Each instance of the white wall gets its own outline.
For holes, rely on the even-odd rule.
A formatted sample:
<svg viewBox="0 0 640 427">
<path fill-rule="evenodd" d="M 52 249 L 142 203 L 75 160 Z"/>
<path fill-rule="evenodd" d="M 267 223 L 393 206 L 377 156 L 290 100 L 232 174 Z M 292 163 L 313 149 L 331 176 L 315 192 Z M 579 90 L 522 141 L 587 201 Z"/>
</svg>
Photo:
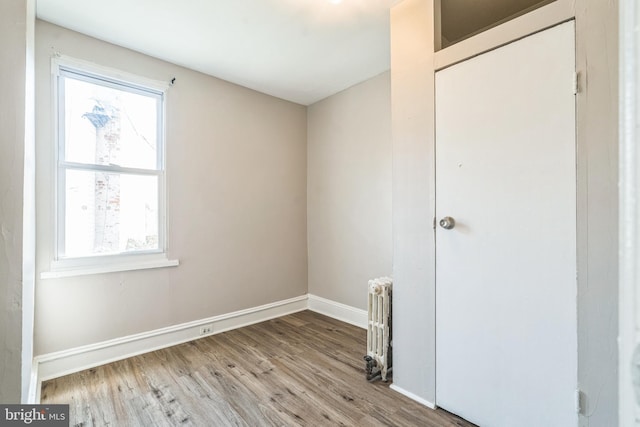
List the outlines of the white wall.
<svg viewBox="0 0 640 427">
<path fill-rule="evenodd" d="M 394 345 L 393 353 L 395 386 L 427 402 L 435 403 L 435 239 L 432 222 L 435 212 L 434 117 L 434 27 L 433 4 L 431 0 L 405 0 L 391 9 L 391 70 L 393 161 L 393 234 L 394 316 L 393 323 Z"/>
<path fill-rule="evenodd" d="M 32 164 L 25 164 L 25 150 L 32 154 L 32 134 L 28 129 L 33 123 L 32 117 L 26 117 L 34 103 L 28 99 L 33 82 L 27 78 L 31 75 L 32 39 L 33 2 L 27 0 L 0 1 L 0 40 L 4 41 L 0 52 L 0 62 L 3 66 L 0 81 L 0 176 L 0 393 L 0 403 L 19 403 L 25 399 L 30 373 L 31 346 L 29 339 L 23 340 L 23 325 L 26 337 L 30 335 L 30 324 L 32 284 L 28 277 L 24 277 L 26 288 L 23 293 L 23 260 L 28 262 L 34 257 L 27 252 L 33 246 L 29 243 L 23 244 L 23 221 L 25 216 L 29 220 L 33 205 L 24 210 L 24 202 L 30 202 L 29 193 L 23 196 L 25 187 L 33 182 L 25 178 L 25 171 L 29 174 Z M 26 313 L 26 325 L 23 324 L 23 317 Z M 27 363 L 23 364 L 23 353 Z"/>
<path fill-rule="evenodd" d="M 578 386 L 582 392 L 580 425 L 605 426 L 617 424 L 617 236 L 618 217 L 617 174 L 617 1 L 586 0 L 558 1 L 555 6 L 518 18 L 529 21 L 518 29 L 512 24 L 506 26 L 509 37 L 517 37 L 531 25 L 541 28 L 575 15 L 577 70 L 580 74 L 580 91 L 576 99 L 577 110 L 578 294 Z M 434 202 L 433 127 L 434 108 L 433 77 L 436 68 L 480 52 L 472 49 L 498 46 L 509 40 L 499 40 L 504 34 L 500 26 L 462 43 L 449 53 L 441 51 L 433 57 L 433 0 L 404 0 L 391 9 L 391 64 L 393 155 L 394 293 L 394 384 L 424 401 L 433 402 L 435 397 L 434 298 L 435 294 L 434 241 L 431 229 Z"/>
<path fill-rule="evenodd" d="M 35 353 L 39 355 L 209 317 L 302 295 L 307 292 L 306 195 L 306 108 L 241 87 L 37 20 L 36 27 L 37 170 L 38 236 L 37 271 L 47 271 L 52 257 L 53 240 L 54 140 L 52 113 L 50 59 L 54 52 L 158 80 L 177 79 L 167 93 L 167 150 L 169 258 L 181 260 L 179 267 L 66 278 L 38 280 L 36 298 Z"/>
<path fill-rule="evenodd" d="M 390 74 L 386 72 L 308 107 L 307 154 L 308 181 L 307 200 L 308 217 L 309 293 L 360 309 L 367 309 L 367 281 L 372 278 L 391 275 L 392 263 L 391 219 L 391 151 Z"/>
</svg>

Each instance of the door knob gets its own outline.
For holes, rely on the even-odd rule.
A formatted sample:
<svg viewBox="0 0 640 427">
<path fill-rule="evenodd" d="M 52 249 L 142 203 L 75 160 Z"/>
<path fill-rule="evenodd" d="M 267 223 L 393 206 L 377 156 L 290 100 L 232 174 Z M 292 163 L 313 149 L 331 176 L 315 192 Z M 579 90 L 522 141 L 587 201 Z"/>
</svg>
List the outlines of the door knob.
<svg viewBox="0 0 640 427">
<path fill-rule="evenodd" d="M 445 216 L 447 217 L 443 217 L 439 222 L 439 225 L 443 228 L 449 230 L 454 228 L 455 226 L 455 219 L 449 216 Z"/>
</svg>

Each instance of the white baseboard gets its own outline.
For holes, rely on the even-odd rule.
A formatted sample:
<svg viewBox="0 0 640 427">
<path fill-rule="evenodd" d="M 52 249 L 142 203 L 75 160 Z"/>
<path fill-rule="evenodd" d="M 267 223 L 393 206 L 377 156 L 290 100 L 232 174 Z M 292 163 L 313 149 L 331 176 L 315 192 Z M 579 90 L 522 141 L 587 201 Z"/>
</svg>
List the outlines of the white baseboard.
<svg viewBox="0 0 640 427">
<path fill-rule="evenodd" d="M 436 409 L 436 404 L 420 397 L 415 394 L 403 389 L 394 384 L 391 384 L 390 387 L 393 390 L 419 403 L 431 409 Z"/>
<path fill-rule="evenodd" d="M 243 310 L 142 333 L 53 353 L 45 354 L 34 358 L 37 365 L 38 379 L 38 386 L 42 381 L 59 377 L 126 358 L 201 338 L 200 327 L 204 325 L 213 325 L 212 333 L 207 335 L 219 333 L 304 310 L 308 308 L 308 295 L 293 298 Z M 36 399 L 39 401 L 39 392 Z"/>
<path fill-rule="evenodd" d="M 256 307 L 151 331 L 35 357 L 32 382 L 36 384 L 35 393 L 29 395 L 36 403 L 40 403 L 40 392 L 42 381 L 48 380 L 145 353 L 201 338 L 200 327 L 204 325 L 213 325 L 211 335 L 235 329 L 308 309 L 362 328 L 367 328 L 367 311 L 310 294 Z M 435 409 L 436 405 L 394 384 L 390 384 L 391 389 L 431 409 Z"/>
<path fill-rule="evenodd" d="M 310 310 L 345 322 L 366 329 L 368 320 L 367 311 L 350 306 L 327 299 L 314 295 L 308 293 L 308 309 Z"/>
<path fill-rule="evenodd" d="M 200 338 L 200 326 L 212 325 L 212 333 L 208 335 L 224 332 L 308 309 L 362 328 L 367 328 L 367 312 L 344 304 L 309 294 L 260 306 L 155 330 L 70 349 L 34 357 L 34 377 L 31 381 L 36 383 L 35 392 L 29 397 L 40 403 L 41 382 L 152 351 L 165 348 Z"/>
</svg>

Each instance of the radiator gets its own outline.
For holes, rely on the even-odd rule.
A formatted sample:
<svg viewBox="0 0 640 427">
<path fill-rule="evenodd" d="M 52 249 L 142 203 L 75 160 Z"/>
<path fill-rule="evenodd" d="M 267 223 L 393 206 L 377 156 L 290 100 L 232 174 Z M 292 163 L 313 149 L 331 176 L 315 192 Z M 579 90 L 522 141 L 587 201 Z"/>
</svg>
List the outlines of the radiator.
<svg viewBox="0 0 640 427">
<path fill-rule="evenodd" d="M 383 381 L 387 381 L 387 375 L 390 371 L 392 366 L 392 358 L 391 354 L 392 340 L 392 329 L 391 325 L 392 317 L 392 306 L 391 302 L 392 294 L 392 279 L 387 277 L 382 277 L 368 281 L 368 315 L 367 338 L 367 353 L 365 357 L 367 378 L 370 381 L 380 376 Z"/>
</svg>

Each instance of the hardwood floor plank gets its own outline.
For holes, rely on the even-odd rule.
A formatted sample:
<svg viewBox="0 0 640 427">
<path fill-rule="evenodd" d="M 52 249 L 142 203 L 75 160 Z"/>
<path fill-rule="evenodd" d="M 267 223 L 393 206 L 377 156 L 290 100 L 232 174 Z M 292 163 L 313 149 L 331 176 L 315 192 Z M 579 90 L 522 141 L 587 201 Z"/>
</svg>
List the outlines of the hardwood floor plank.
<svg viewBox="0 0 640 427">
<path fill-rule="evenodd" d="M 386 426 L 467 427 L 471 424 L 446 411 L 429 409 L 389 389 L 388 383 L 365 381 L 363 356 L 366 348 L 366 332 L 360 328 L 308 311 L 302 311 L 291 315 L 134 357 L 45 382 L 42 388 L 42 403 L 70 403 L 71 426 L 85 427 L 104 426 L 142 427 L 157 426 Z"/>
</svg>

